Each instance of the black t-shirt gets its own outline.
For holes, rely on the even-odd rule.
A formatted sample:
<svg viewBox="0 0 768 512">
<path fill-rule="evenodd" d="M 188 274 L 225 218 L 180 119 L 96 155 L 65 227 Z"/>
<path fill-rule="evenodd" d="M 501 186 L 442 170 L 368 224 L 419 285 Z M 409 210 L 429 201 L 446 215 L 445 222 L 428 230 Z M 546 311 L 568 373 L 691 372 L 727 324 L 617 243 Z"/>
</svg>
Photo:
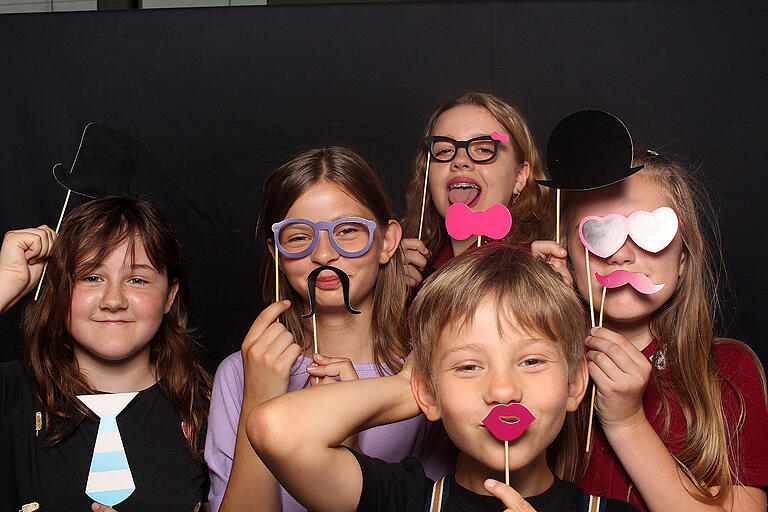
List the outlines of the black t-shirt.
<svg viewBox="0 0 768 512">
<path fill-rule="evenodd" d="M 357 508 L 358 512 L 427 512 L 432 495 L 434 482 L 426 476 L 418 459 L 409 456 L 398 463 L 388 463 L 353 451 L 360 465 L 363 477 L 363 483 L 361 497 Z M 537 512 L 581 512 L 587 509 L 590 497 L 574 484 L 555 478 L 553 485 L 542 494 L 525 499 Z M 447 490 L 442 493 L 443 497 L 442 512 L 502 512 L 505 508 L 499 499 L 491 496 L 477 494 L 462 487 L 457 482 L 452 474 L 444 479 Z M 637 512 L 637 507 L 614 499 L 607 500 L 603 499 L 599 510 L 605 512 Z"/>
<path fill-rule="evenodd" d="M 0 364 L 0 511 L 19 511 L 24 504 L 39 503 L 39 512 L 58 511 L 90 511 L 93 500 L 84 494 L 99 422 L 87 418 L 71 436 L 53 446 L 44 446 L 45 428 L 36 433 L 36 412 L 43 412 L 40 403 L 27 381 L 22 365 L 16 361 Z M 200 504 L 206 502 L 209 482 L 207 471 L 191 459 L 181 427 L 181 421 L 158 383 L 140 392 L 117 417 L 120 434 L 136 488 L 127 499 L 114 507 L 120 512 L 160 510 L 194 512 Z"/>
</svg>

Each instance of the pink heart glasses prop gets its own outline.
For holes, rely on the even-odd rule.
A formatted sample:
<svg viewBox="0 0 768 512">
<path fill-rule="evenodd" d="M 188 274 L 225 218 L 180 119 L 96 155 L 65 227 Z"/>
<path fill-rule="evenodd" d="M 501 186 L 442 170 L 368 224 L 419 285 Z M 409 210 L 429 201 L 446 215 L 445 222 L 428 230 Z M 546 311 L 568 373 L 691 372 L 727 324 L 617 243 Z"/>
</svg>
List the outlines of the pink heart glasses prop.
<svg viewBox="0 0 768 512">
<path fill-rule="evenodd" d="M 674 238 L 678 229 L 678 218 L 674 210 L 665 206 L 652 211 L 639 210 L 632 213 L 627 217 L 620 214 L 610 214 L 604 217 L 594 216 L 583 217 L 579 225 L 579 236 L 584 246 L 595 255 L 606 258 L 617 252 L 624 244 L 628 235 L 641 248 L 649 252 L 656 253 L 668 246 Z"/>
<path fill-rule="evenodd" d="M 482 422 L 497 439 L 505 441 L 511 441 L 521 436 L 526 429 L 536 418 L 525 406 L 519 403 L 501 404 L 494 406 Z M 503 417 L 512 417 L 517 418 L 516 422 L 512 423 L 504 420 Z"/>
<path fill-rule="evenodd" d="M 510 230 L 512 221 L 510 211 L 503 204 L 496 204 L 483 211 L 474 211 L 462 203 L 455 203 L 448 208 L 445 218 L 447 232 L 454 240 L 464 240 L 472 236 L 486 236 L 493 239 L 502 239 Z"/>
</svg>

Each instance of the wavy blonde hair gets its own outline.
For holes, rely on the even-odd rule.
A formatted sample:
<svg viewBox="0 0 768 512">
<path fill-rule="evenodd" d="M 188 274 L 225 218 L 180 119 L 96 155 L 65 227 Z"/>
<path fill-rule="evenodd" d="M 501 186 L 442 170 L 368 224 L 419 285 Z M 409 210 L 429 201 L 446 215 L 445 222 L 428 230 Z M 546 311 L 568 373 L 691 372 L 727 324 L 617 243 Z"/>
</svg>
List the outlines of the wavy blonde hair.
<svg viewBox="0 0 768 512">
<path fill-rule="evenodd" d="M 272 225 L 284 219 L 294 201 L 314 185 L 321 182 L 331 183 L 339 187 L 364 206 L 373 212 L 377 226 L 385 227 L 394 216 L 380 182 L 364 159 L 354 151 L 342 146 L 332 146 L 305 151 L 281 166 L 267 180 L 263 189 L 263 203 L 259 218 L 261 226 L 257 234 L 266 255 L 268 241 L 273 243 Z M 372 331 L 374 360 L 380 375 L 399 371 L 408 352 L 405 330 L 405 305 L 407 294 L 404 272 L 404 255 L 399 247 L 393 256 L 386 264 L 380 265 L 373 293 Z M 283 314 L 284 322 L 298 344 L 306 351 L 312 346 L 311 322 L 300 318 L 300 311 L 307 309 L 304 298 L 292 288 L 285 275 L 281 273 L 280 278 L 281 299 L 290 299 L 294 306 Z M 264 303 L 274 302 L 275 280 L 274 260 L 263 257 L 261 266 L 262 296 Z"/>
<path fill-rule="evenodd" d="M 728 497 L 734 484 L 739 485 L 738 462 L 738 448 L 726 435 L 730 432 L 737 432 L 744 423 L 745 412 L 742 393 L 720 372 L 715 345 L 721 343 L 736 343 L 745 349 L 755 362 L 763 385 L 764 399 L 766 398 L 766 377 L 758 358 L 751 349 L 739 341 L 718 338 L 713 334 L 715 320 L 720 317 L 719 291 L 725 280 L 719 232 L 713 209 L 703 184 L 681 163 L 654 152 L 639 150 L 634 155 L 633 166 L 644 165 L 639 174 L 652 181 L 670 202 L 677 215 L 686 263 L 676 289 L 668 301 L 650 317 L 650 332 L 659 345 L 657 351 L 664 354 L 667 363 L 675 366 L 679 372 L 668 372 L 662 377 L 654 364 L 650 378 L 661 399 L 659 412 L 663 412 L 664 423 L 660 438 L 668 439 L 670 426 L 670 405 L 665 394 L 672 394 L 681 408 L 688 427 L 683 449 L 673 455 L 682 471 L 688 475 L 690 482 L 686 482 L 687 491 L 699 501 L 709 504 L 722 504 Z M 732 388 L 739 401 L 739 416 L 735 425 L 729 423 L 723 412 L 720 382 Z M 573 211 L 569 206 L 579 200 L 580 193 L 563 195 L 564 212 Z M 566 215 L 560 234 L 564 237 L 572 220 Z M 709 488 L 714 486 L 720 486 L 715 494 Z M 711 242 L 704 234 L 710 232 Z"/>
<path fill-rule="evenodd" d="M 479 248 L 472 248 L 454 259 L 430 276 L 415 298 L 409 311 L 409 323 L 412 340 L 415 370 L 424 380 L 431 393 L 437 393 L 433 372 L 435 349 L 442 332 L 448 326 L 471 322 L 484 298 L 491 298 L 498 313 L 497 325 L 500 332 L 511 325 L 559 344 L 564 356 L 569 380 L 573 377 L 584 356 L 583 342 L 589 330 L 581 301 L 573 288 L 565 284 L 560 276 L 547 264 L 532 257 L 529 252 L 503 243 L 492 243 Z M 560 478 L 574 480 L 580 475 L 583 444 L 579 435 L 585 410 L 581 407 L 577 411 L 567 414 L 564 425 L 556 439 L 547 450 L 547 459 L 552 471 Z"/>
<path fill-rule="evenodd" d="M 518 164 L 529 163 L 530 171 L 527 181 L 519 196 L 508 205 L 514 222 L 512 228 L 504 241 L 509 243 L 526 244 L 535 240 L 552 238 L 549 232 L 550 200 L 549 189 L 536 184 L 535 180 L 545 178 L 542 161 L 531 132 L 524 118 L 520 112 L 496 96 L 486 93 L 470 92 L 439 107 L 431 116 L 421 139 L 417 155 L 412 164 L 412 176 L 406 192 L 407 213 L 403 220 L 404 236 L 414 238 L 418 236 L 428 148 L 424 141 L 432 132 L 440 116 L 452 108 L 463 105 L 474 105 L 486 108 L 508 132 Z M 427 267 L 430 268 L 438 253 L 449 240 L 445 227 L 444 219 L 437 210 L 427 189 L 422 239 L 430 253 L 430 260 Z"/>
</svg>

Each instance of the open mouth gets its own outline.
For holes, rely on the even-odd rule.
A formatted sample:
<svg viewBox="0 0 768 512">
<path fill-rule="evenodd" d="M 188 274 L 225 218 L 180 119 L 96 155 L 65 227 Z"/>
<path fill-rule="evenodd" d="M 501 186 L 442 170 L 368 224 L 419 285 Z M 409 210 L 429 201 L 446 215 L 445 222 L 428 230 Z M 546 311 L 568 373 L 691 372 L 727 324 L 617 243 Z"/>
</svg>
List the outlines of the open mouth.
<svg viewBox="0 0 768 512">
<path fill-rule="evenodd" d="M 463 203 L 470 207 L 474 206 L 479 200 L 482 191 L 480 186 L 473 180 L 451 180 L 448 185 L 448 196 L 450 204 Z"/>
</svg>

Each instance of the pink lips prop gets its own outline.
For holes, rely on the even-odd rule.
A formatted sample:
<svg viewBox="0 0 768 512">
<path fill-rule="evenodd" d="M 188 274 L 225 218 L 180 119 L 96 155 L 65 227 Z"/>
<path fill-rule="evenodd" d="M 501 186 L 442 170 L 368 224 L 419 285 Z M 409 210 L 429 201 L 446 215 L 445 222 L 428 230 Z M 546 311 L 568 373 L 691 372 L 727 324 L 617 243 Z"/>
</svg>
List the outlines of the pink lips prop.
<svg viewBox="0 0 768 512">
<path fill-rule="evenodd" d="M 523 405 L 519 403 L 515 403 L 506 405 L 502 404 L 493 407 L 489 413 L 482 422 L 497 439 L 505 441 L 511 441 L 519 437 L 535 419 L 535 416 Z M 510 423 L 501 419 L 503 417 L 515 417 L 519 420 L 514 423 Z"/>
<path fill-rule="evenodd" d="M 616 288 L 628 284 L 637 291 L 644 294 L 653 294 L 661 290 L 665 285 L 665 283 L 657 284 L 653 283 L 648 277 L 641 273 L 631 272 L 624 270 L 618 270 L 605 275 L 595 274 L 597 281 L 603 286 L 607 288 Z"/>
</svg>

